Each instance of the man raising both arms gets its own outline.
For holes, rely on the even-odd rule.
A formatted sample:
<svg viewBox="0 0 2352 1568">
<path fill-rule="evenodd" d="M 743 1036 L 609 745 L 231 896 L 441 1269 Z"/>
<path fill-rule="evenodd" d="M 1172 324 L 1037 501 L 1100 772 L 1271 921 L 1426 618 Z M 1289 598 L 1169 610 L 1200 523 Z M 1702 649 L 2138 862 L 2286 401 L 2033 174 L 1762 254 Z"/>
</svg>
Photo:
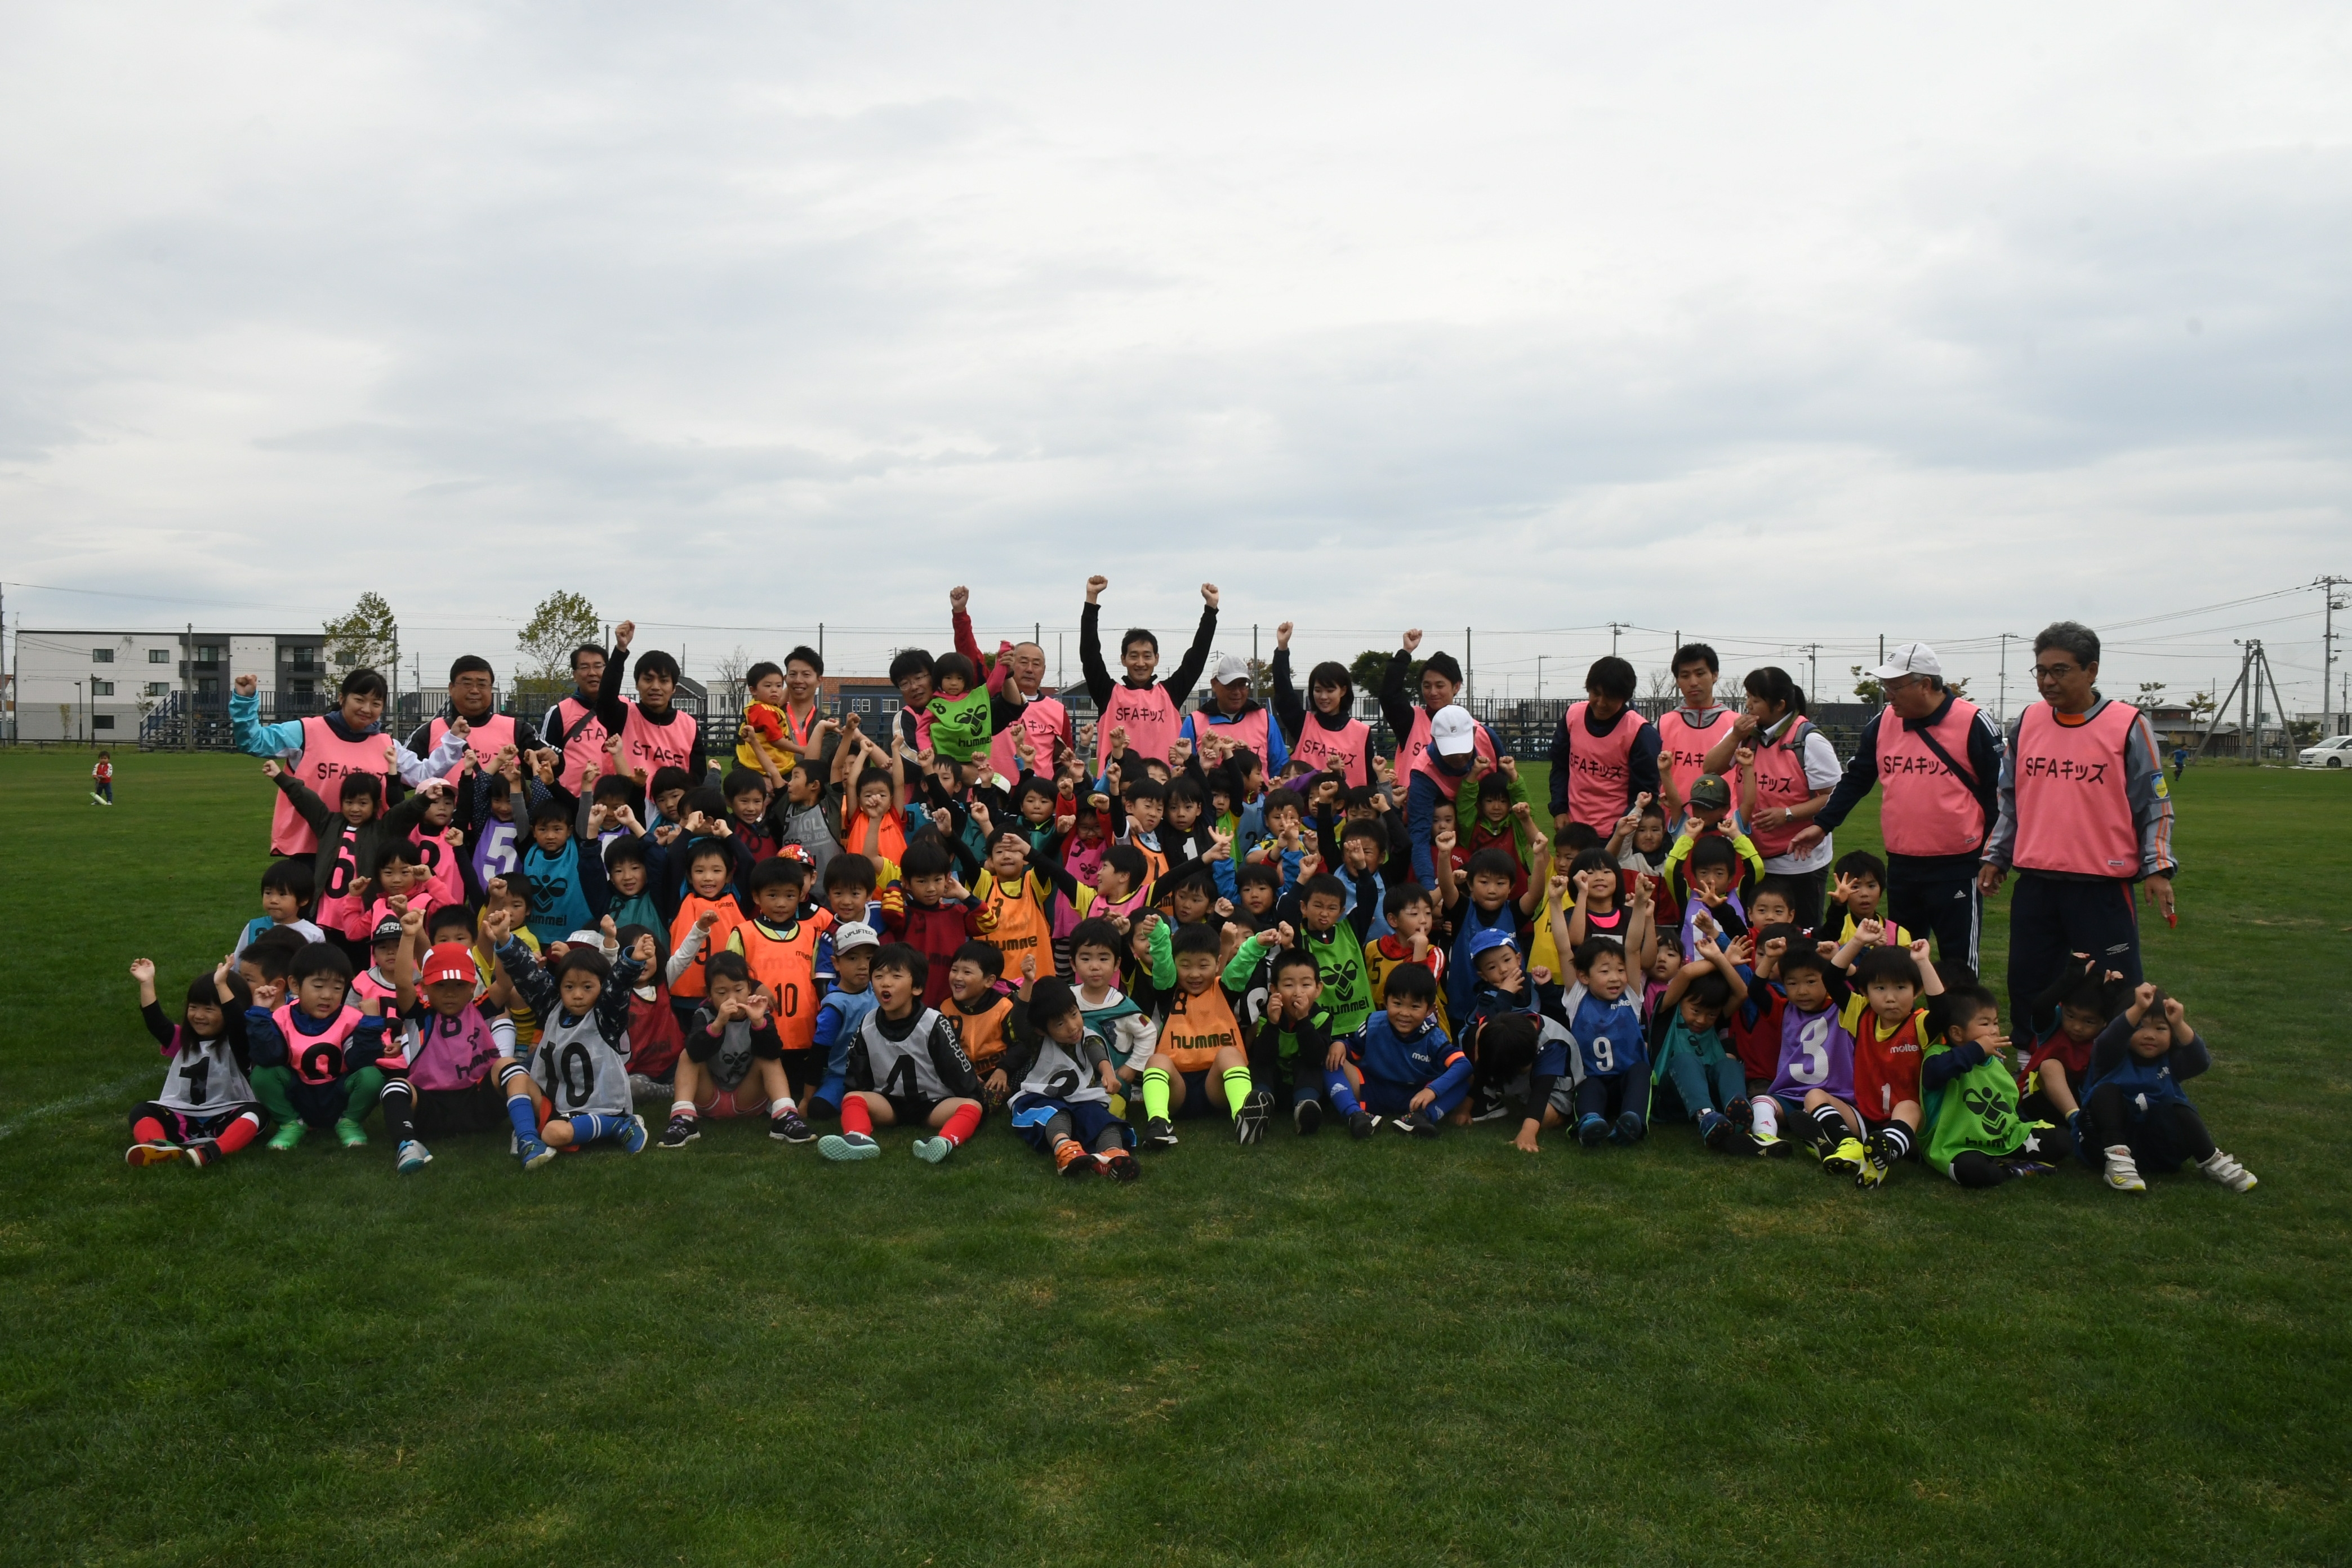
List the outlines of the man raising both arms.
<svg viewBox="0 0 2352 1568">
<path fill-rule="evenodd" d="M 1155 679 L 1160 654 L 1156 634 L 1143 627 L 1129 628 L 1122 637 L 1119 655 L 1125 674 L 1116 682 L 1103 663 L 1099 626 L 1099 599 L 1108 581 L 1098 574 L 1088 578 L 1080 629 L 1080 653 L 1084 680 L 1097 709 L 1097 776 L 1108 767 L 1111 731 L 1123 728 L 1130 751 L 1162 761 L 1181 730 L 1181 703 L 1196 687 L 1207 662 L 1218 616 L 1219 589 L 1213 583 L 1200 585 L 1204 607 L 1192 645 L 1173 674 L 1165 682 Z"/>
</svg>

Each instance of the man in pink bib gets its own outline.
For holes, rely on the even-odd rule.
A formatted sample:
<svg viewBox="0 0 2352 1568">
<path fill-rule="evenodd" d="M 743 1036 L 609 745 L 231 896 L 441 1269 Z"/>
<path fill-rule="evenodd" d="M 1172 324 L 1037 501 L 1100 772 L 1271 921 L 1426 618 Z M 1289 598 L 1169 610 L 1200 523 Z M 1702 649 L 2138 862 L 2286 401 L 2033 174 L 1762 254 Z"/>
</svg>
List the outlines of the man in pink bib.
<svg viewBox="0 0 2352 1568">
<path fill-rule="evenodd" d="M 1928 645 L 1912 642 L 1895 648 L 1887 662 L 1871 672 L 1884 690 L 1885 706 L 1865 723 L 1855 752 L 1827 805 L 1796 834 L 1791 848 L 1801 853 L 1838 826 L 1875 786 L 1882 790 L 1881 833 L 1887 853 L 1887 908 L 1894 921 L 1914 932 L 1932 932 L 1939 957 L 1978 970 L 1981 901 L 1977 881 L 1984 846 L 1997 817 L 2001 739 L 1990 718 L 1944 684 L 1939 658 Z"/>
<path fill-rule="evenodd" d="M 1985 848 L 1979 888 L 1990 895 L 2012 868 L 2019 875 L 2012 900 L 2008 980 L 2013 1037 L 2030 1045 L 2038 1025 L 2031 1003 L 2080 952 L 2137 985 L 2142 975 L 2134 888 L 2144 879 L 2165 919 L 2174 920 L 2172 809 L 2152 729 L 2136 706 L 2103 698 L 2095 688 L 2101 644 L 2095 633 L 2076 622 L 2053 623 L 2035 637 L 2033 676 L 2042 699 L 2027 706 L 2011 727 L 2000 774 L 1998 818 Z"/>
<path fill-rule="evenodd" d="M 1111 731 L 1123 729 L 1131 751 L 1163 763 L 1181 731 L 1180 704 L 1194 689 L 1207 665 L 1217 620 L 1219 591 L 1213 583 L 1200 585 L 1204 606 L 1192 646 L 1172 675 L 1163 681 L 1155 679 L 1160 656 L 1157 635 L 1143 627 L 1131 628 L 1122 635 L 1119 652 L 1124 676 L 1115 680 L 1104 664 L 1099 627 L 1099 599 L 1108 582 L 1099 574 L 1088 578 L 1080 629 L 1080 658 L 1087 689 L 1097 706 L 1097 776 L 1108 769 Z"/>
</svg>

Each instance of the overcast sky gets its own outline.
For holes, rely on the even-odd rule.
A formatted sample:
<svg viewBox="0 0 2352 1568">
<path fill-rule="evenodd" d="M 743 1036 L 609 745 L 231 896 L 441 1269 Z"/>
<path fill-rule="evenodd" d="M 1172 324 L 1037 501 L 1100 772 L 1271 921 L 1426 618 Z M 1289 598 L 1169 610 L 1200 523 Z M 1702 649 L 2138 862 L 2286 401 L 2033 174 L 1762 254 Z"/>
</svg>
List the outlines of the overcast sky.
<svg viewBox="0 0 2352 1568">
<path fill-rule="evenodd" d="M 1107 616 L 1187 635 L 1204 578 L 1223 586 L 1230 649 L 1292 617 L 1307 658 L 1393 644 L 1397 627 L 1475 627 L 1480 691 L 1550 689 L 1608 644 L 1608 620 L 1646 666 L 1677 628 L 1720 637 L 1736 669 L 1820 638 L 1823 686 L 1881 633 L 1942 639 L 1990 691 L 1995 635 L 2068 615 L 2114 626 L 2352 570 L 2352 16 L 2331 5 L 1475 6 L 722 5 L 23 4 L 0 8 L 0 495 L 7 580 L 152 598 L 6 590 L 11 624 L 309 628 L 369 586 L 387 594 L 427 668 L 467 648 L 509 663 L 514 626 L 547 588 L 575 587 L 701 667 L 736 643 L 774 656 L 823 618 L 835 668 L 878 668 L 891 645 L 944 641 L 946 587 L 969 583 L 986 634 L 1074 624 L 1088 571 L 1112 577 Z M 2119 629 L 2106 682 L 2209 683 L 2242 628 L 2270 638 L 2291 702 L 2317 705 L 2317 594 Z"/>
</svg>

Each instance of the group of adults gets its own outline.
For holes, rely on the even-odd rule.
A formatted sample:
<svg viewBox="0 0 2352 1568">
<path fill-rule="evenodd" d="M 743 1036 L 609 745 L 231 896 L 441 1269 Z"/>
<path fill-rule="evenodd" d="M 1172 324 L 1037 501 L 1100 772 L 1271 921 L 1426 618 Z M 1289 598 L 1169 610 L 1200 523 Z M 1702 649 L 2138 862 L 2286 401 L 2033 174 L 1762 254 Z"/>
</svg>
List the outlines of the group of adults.
<svg viewBox="0 0 2352 1568">
<path fill-rule="evenodd" d="M 1603 837 L 1647 794 L 1677 823 L 1704 779 L 1753 778 L 1753 796 L 1734 801 L 1769 874 L 1795 889 L 1800 924 L 1820 921 L 1837 828 L 1874 788 L 1880 793 L 1888 917 L 1934 942 L 1938 956 L 1977 969 L 1983 900 L 2014 873 L 2008 973 L 2013 1027 L 2030 1027 L 2031 1002 L 2077 953 L 2095 954 L 2136 984 L 2141 977 L 2137 889 L 2144 885 L 2163 918 L 2174 918 L 2171 806 L 2153 732 L 2138 708 L 2098 692 L 2100 639 L 2088 626 L 2062 620 L 2034 637 L 2032 678 L 2040 693 L 2002 735 L 1984 712 L 1948 686 L 1933 648 L 1906 643 L 1872 673 L 1885 698 L 1845 762 L 1807 714 L 1805 692 L 1778 666 L 1748 671 L 1738 711 L 1717 702 L 1718 658 L 1704 643 L 1677 648 L 1672 668 L 1681 703 L 1652 721 L 1634 708 L 1635 671 L 1618 657 L 1596 660 L 1550 742 L 1550 807 L 1557 833 L 1580 822 Z M 1190 647 L 1164 681 L 1156 634 L 1132 627 L 1120 639 L 1117 676 L 1103 660 L 1098 616 L 1105 578 L 1089 579 L 1081 630 L 1083 685 L 1097 713 L 1095 766 L 1108 763 L 1115 730 L 1147 756 L 1216 731 L 1272 779 L 1294 755 L 1363 784 L 1375 777 L 1371 731 L 1354 715 L 1353 677 L 1335 661 L 1315 665 L 1302 702 L 1289 664 L 1290 623 L 1277 627 L 1271 712 L 1259 701 L 1251 665 L 1229 657 L 1213 668 L 1207 696 L 1185 708 L 1208 664 L 1218 617 L 1218 589 L 1202 584 L 1203 609 Z M 470 655 L 453 665 L 446 707 L 409 738 L 403 763 L 428 756 L 460 716 L 482 755 L 507 744 L 560 752 L 559 777 L 574 789 L 599 772 L 610 733 L 635 738 L 627 758 L 707 772 L 706 736 L 670 703 L 679 671 L 667 654 L 645 653 L 635 661 L 635 699 L 617 691 L 634 627 L 623 624 L 612 649 L 583 646 L 571 658 L 575 689 L 548 710 L 541 727 L 499 710 L 489 662 Z M 1432 882 L 1435 808 L 1503 748 L 1461 705 L 1461 666 L 1443 650 L 1420 658 L 1422 632 L 1411 630 L 1391 658 L 1377 697 L 1397 746 L 1393 765 L 1418 878 Z M 982 660 L 960 588 L 950 595 L 956 647 L 989 670 L 1001 773 L 1018 772 L 1012 734 L 1025 730 L 1041 770 L 1050 770 L 1080 743 L 1065 696 L 1045 687 L 1043 647 L 1008 642 Z M 358 672 L 337 711 L 256 733 L 250 749 L 318 763 L 314 786 L 330 795 L 357 741 L 376 737 L 383 693 Z M 822 656 L 803 647 L 784 660 L 786 725 L 808 749 L 823 753 Z M 935 662 L 922 650 L 903 650 L 890 668 L 904 706 L 878 725 L 917 748 Z"/>
</svg>

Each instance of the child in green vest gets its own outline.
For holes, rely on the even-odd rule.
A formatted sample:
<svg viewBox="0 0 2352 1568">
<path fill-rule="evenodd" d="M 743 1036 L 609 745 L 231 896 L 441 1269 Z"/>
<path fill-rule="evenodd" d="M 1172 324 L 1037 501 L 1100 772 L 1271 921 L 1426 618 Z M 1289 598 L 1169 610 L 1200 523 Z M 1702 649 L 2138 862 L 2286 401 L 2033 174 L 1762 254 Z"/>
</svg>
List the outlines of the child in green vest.
<svg viewBox="0 0 2352 1568">
<path fill-rule="evenodd" d="M 1987 1189 L 2018 1178 L 2049 1173 L 2073 1152 L 2066 1130 L 2020 1120 L 2016 1079 L 2001 1053 L 2010 1042 L 1999 1025 L 1997 1000 L 1989 989 L 1974 982 L 1949 987 L 1931 1004 L 1930 1026 L 1935 1037 L 1926 1046 L 1920 1069 L 1928 1165 L 1965 1187 Z"/>
</svg>

